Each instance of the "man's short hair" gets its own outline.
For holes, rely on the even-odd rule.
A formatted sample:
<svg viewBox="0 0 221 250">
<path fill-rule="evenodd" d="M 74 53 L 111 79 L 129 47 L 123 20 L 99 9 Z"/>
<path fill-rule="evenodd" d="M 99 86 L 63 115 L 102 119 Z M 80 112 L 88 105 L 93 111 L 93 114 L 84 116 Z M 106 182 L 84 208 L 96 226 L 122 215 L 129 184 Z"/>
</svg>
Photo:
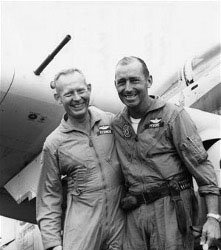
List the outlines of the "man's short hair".
<svg viewBox="0 0 221 250">
<path fill-rule="evenodd" d="M 60 71 L 59 73 L 55 75 L 54 80 L 50 82 L 50 87 L 53 89 L 57 88 L 56 87 L 57 82 L 59 78 L 63 75 L 67 75 L 69 74 L 76 73 L 76 72 L 80 74 L 85 78 L 85 77 L 82 71 L 77 68 L 70 68 L 72 69 L 68 69 Z M 86 78 L 85 81 L 86 83 Z"/>
<path fill-rule="evenodd" d="M 139 61 L 141 63 L 144 75 L 146 79 L 149 77 L 149 71 L 146 64 L 141 58 L 133 56 L 128 56 L 130 57 L 125 57 L 120 60 L 117 64 L 117 66 L 120 65 L 126 65 L 130 63 L 135 61 Z"/>
</svg>

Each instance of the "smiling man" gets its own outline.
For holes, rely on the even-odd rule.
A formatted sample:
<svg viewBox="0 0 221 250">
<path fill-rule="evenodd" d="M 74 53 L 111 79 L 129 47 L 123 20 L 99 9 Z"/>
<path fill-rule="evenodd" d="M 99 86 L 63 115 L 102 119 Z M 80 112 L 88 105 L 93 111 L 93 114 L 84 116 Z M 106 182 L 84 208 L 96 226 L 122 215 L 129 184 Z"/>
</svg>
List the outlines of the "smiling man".
<svg viewBox="0 0 221 250">
<path fill-rule="evenodd" d="M 86 79 L 80 70 L 76 69 L 70 69 L 61 72 L 57 75 L 51 85 L 56 91 L 54 96 L 57 101 L 62 104 L 66 112 L 60 124 L 47 138 L 44 144 L 42 156 L 42 169 L 38 188 L 36 209 L 37 211 L 37 219 L 45 249 L 62 250 L 99 250 L 103 249 L 112 250 L 118 250 L 122 249 L 122 232 L 124 221 L 123 213 L 119 207 L 122 189 L 122 176 L 115 147 L 112 129 L 110 125 L 113 119 L 113 114 L 104 112 L 94 107 L 89 107 L 91 89 L 91 85 L 86 83 Z M 68 180 L 67 197 L 63 197 L 62 181 L 61 180 L 62 175 L 67 177 Z M 67 207 L 65 213 L 64 229 L 62 227 L 62 200 L 67 200 Z"/>
<path fill-rule="evenodd" d="M 220 238 L 220 233 L 218 209 L 218 200 L 219 190 L 213 166 L 207 158 L 207 153 L 192 121 L 183 108 L 165 102 L 159 98 L 155 98 L 148 95 L 148 89 L 152 83 L 152 78 L 144 61 L 136 57 L 125 57 L 118 62 L 115 73 L 115 85 L 120 99 L 126 106 L 123 111 L 118 114 L 113 123 L 117 149 L 127 188 L 127 195 L 122 199 L 121 206 L 127 212 L 126 231 L 124 242 L 124 250 L 193 250 L 193 237 L 189 227 L 194 224 L 194 195 L 192 181 L 192 175 L 197 180 L 200 194 L 205 196 L 208 211 L 207 220 L 203 227 L 202 243 L 212 244 L 213 239 Z"/>
</svg>

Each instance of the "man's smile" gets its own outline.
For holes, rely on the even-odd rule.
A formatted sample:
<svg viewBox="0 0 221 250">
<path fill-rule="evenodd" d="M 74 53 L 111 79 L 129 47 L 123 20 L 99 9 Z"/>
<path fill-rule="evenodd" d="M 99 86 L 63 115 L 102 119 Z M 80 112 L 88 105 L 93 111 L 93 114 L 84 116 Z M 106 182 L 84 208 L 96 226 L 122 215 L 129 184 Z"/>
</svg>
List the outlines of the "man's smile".
<svg viewBox="0 0 221 250">
<path fill-rule="evenodd" d="M 135 93 L 131 94 L 124 94 L 123 97 L 127 100 L 132 100 L 136 98 L 137 96 L 137 94 Z"/>
<path fill-rule="evenodd" d="M 71 104 L 70 107 L 78 110 L 83 109 L 85 107 L 85 103 L 83 102 L 81 103 L 79 103 Z"/>
</svg>

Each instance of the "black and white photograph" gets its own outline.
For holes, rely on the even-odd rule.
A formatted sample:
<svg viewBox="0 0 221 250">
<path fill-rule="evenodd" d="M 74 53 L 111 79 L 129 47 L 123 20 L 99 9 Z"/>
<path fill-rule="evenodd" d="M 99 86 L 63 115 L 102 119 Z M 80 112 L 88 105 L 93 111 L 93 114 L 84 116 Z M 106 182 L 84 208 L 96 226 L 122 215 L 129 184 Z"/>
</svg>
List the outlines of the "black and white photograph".
<svg viewBox="0 0 221 250">
<path fill-rule="evenodd" d="M 0 117 L 0 250 L 221 250 L 221 4 L 220 0 L 196 1 L 157 1 L 15 1 L 1 0 L 1 48 Z"/>
</svg>

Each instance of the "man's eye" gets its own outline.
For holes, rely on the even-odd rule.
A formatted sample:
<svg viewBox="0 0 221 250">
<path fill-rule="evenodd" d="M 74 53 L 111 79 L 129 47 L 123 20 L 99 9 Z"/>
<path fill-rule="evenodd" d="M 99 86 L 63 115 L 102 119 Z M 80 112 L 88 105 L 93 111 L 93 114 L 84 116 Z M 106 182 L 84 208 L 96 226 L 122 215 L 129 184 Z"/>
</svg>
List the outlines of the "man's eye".
<svg viewBox="0 0 221 250">
<path fill-rule="evenodd" d="M 121 80 L 117 81 L 117 86 L 121 86 L 125 84 L 125 80 Z"/>
<path fill-rule="evenodd" d="M 82 94 L 86 92 L 86 90 L 85 89 L 81 89 L 77 91 L 78 94 Z"/>
<path fill-rule="evenodd" d="M 131 79 L 130 81 L 133 83 L 135 83 L 139 82 L 139 79 Z"/>
<path fill-rule="evenodd" d="M 71 93 L 67 93 L 63 96 L 67 97 L 71 97 L 72 94 Z"/>
</svg>

